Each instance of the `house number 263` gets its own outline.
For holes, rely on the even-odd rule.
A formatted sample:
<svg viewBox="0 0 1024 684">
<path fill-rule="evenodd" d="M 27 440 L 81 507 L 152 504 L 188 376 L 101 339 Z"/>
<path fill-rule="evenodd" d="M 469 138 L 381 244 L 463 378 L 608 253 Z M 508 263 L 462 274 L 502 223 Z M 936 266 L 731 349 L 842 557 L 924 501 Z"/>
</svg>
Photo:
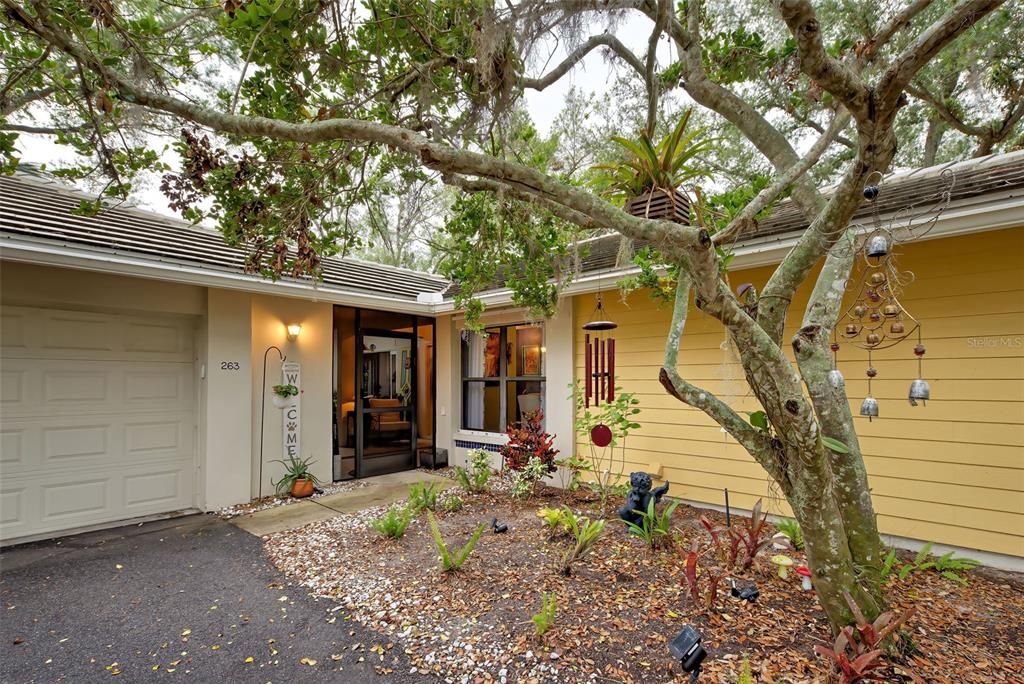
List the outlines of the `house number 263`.
<svg viewBox="0 0 1024 684">
<path fill-rule="evenodd" d="M 234 361 L 222 361 L 220 366 L 221 370 L 240 370 L 240 362 Z"/>
</svg>

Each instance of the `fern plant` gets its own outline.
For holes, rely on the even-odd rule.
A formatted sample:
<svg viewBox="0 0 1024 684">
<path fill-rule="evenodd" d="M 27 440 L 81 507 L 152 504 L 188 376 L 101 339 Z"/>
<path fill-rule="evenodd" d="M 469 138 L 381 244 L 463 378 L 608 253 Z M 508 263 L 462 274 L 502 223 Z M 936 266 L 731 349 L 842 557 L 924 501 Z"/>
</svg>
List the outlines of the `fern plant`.
<svg viewBox="0 0 1024 684">
<path fill-rule="evenodd" d="M 736 684 L 754 684 L 752 669 L 748 658 L 744 657 L 741 664 L 741 670 Z"/>
<path fill-rule="evenodd" d="M 468 469 L 456 465 L 453 470 L 456 480 L 462 489 L 470 493 L 481 493 L 487 491 L 489 480 L 491 476 L 490 457 L 488 452 L 483 449 L 475 449 L 469 452 L 470 461 Z"/>
<path fill-rule="evenodd" d="M 541 610 L 530 618 L 534 623 L 537 636 L 542 638 L 551 628 L 555 623 L 557 612 L 557 602 L 554 592 L 543 592 L 541 596 Z"/>
<path fill-rule="evenodd" d="M 940 556 L 929 556 L 934 543 L 928 542 L 917 553 L 912 563 L 903 564 L 897 574 L 900 580 L 906 579 L 912 572 L 932 570 L 938 572 L 941 576 L 964 586 L 968 584 L 968 580 L 959 573 L 971 570 L 981 565 L 980 561 L 966 557 L 955 558 L 952 551 Z"/>
<path fill-rule="evenodd" d="M 401 538 L 404 534 L 412 519 L 412 516 L 406 508 L 395 505 L 389 508 L 388 511 L 381 516 L 370 521 L 370 527 L 384 537 L 396 539 Z"/>
<path fill-rule="evenodd" d="M 562 560 L 560 568 L 561 573 L 567 576 L 571 574 L 573 563 L 587 555 L 604 532 L 606 521 L 602 519 L 592 520 L 586 517 L 577 518 L 574 514 L 571 519 L 570 531 L 572 532 L 575 542 L 572 548 L 567 551 Z"/>
<path fill-rule="evenodd" d="M 410 485 L 408 504 L 409 508 L 413 513 L 417 514 L 425 510 L 436 510 L 438 499 L 441 489 L 439 482 L 417 482 Z"/>
<path fill-rule="evenodd" d="M 484 532 L 486 525 L 481 523 L 472 534 L 466 544 L 460 548 L 450 550 L 442 537 L 437 521 L 432 512 L 428 511 L 428 517 L 434 542 L 440 555 L 441 567 L 443 572 L 454 572 L 459 570 L 471 554 L 476 544 Z"/>
<path fill-rule="evenodd" d="M 660 513 L 656 510 L 655 502 L 652 496 L 648 504 L 647 511 L 638 511 L 642 517 L 639 524 L 628 521 L 623 521 L 627 526 L 630 533 L 638 537 L 651 548 L 655 549 L 671 542 L 671 517 L 679 502 L 674 501 L 667 505 Z"/>
<path fill-rule="evenodd" d="M 779 520 L 776 524 L 777 529 L 785 536 L 787 537 L 795 550 L 802 550 L 804 546 L 804 542 L 801 528 L 799 522 L 794 519 L 787 518 Z"/>
</svg>

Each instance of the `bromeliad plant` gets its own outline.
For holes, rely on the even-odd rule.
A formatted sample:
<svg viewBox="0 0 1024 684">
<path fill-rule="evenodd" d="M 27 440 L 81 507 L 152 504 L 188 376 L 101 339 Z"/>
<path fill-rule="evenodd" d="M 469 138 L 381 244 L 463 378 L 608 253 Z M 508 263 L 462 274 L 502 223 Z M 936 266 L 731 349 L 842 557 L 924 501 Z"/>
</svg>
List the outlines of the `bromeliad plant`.
<svg viewBox="0 0 1024 684">
<path fill-rule="evenodd" d="M 717 599 L 719 586 L 725 575 L 724 571 L 713 572 L 705 569 L 698 571 L 699 561 L 699 542 L 694 538 L 687 554 L 685 563 L 684 574 L 688 587 L 690 597 L 694 605 L 699 605 L 703 599 L 704 606 L 710 609 Z M 701 585 L 706 585 L 702 590 Z"/>
<path fill-rule="evenodd" d="M 852 684 L 870 679 L 882 679 L 874 671 L 884 666 L 883 658 L 885 642 L 901 625 L 913 615 L 915 608 L 911 607 L 898 616 L 893 610 L 882 613 L 872 623 L 866 619 L 859 607 L 848 592 L 844 592 L 844 596 L 856 621 L 856 626 L 847 625 L 842 628 L 836 638 L 832 649 L 818 644 L 814 648 L 815 653 L 830 660 L 841 676 L 843 684 Z"/>
<path fill-rule="evenodd" d="M 548 474 L 558 469 L 554 457 L 560 452 L 553 446 L 555 438 L 543 429 L 543 410 L 538 410 L 525 413 L 522 421 L 513 424 L 508 427 L 506 433 L 509 441 L 499 449 L 506 467 L 515 471 L 520 471 L 526 468 L 532 459 L 538 459 L 544 466 Z"/>
<path fill-rule="evenodd" d="M 700 516 L 700 522 L 710 535 L 717 556 L 724 567 L 741 571 L 749 570 L 760 552 L 772 543 L 767 524 L 767 513 L 762 514 L 763 501 L 759 499 L 753 507 L 751 516 L 742 527 L 717 527 L 705 516 Z M 742 564 L 739 562 L 741 546 L 744 552 Z"/>
<path fill-rule="evenodd" d="M 802 550 L 804 545 L 802 531 L 799 523 L 795 519 L 787 518 L 779 520 L 776 524 L 776 527 L 789 541 L 794 550 Z"/>
<path fill-rule="evenodd" d="M 642 131 L 637 139 L 633 140 L 617 136 L 611 138 L 625 153 L 622 158 L 614 162 L 596 165 L 592 168 L 598 171 L 594 184 L 602 188 L 604 195 L 626 202 L 631 199 L 656 190 L 674 191 L 687 182 L 710 175 L 710 170 L 700 164 L 699 156 L 711 150 L 717 139 L 703 137 L 708 129 L 702 128 L 687 131 L 693 110 L 686 109 L 673 130 L 657 144 L 653 142 L 648 131 Z"/>
</svg>

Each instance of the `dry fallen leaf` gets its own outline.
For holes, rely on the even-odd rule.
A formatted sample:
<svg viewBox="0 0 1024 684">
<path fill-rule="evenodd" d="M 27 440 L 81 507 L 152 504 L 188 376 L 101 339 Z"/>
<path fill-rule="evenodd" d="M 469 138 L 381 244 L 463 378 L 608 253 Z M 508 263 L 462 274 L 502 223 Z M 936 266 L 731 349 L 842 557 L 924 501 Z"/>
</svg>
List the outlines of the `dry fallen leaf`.
<svg viewBox="0 0 1024 684">
<path fill-rule="evenodd" d="M 317 660 L 306 657 L 302 657 L 299 662 L 302 664 L 310 666 L 314 666 L 317 664 Z"/>
</svg>

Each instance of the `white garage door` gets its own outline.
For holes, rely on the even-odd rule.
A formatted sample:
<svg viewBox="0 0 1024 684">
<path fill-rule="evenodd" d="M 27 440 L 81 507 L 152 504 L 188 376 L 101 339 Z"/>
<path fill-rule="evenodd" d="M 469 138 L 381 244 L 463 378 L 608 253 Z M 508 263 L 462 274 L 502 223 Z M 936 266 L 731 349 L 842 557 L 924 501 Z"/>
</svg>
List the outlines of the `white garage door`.
<svg viewBox="0 0 1024 684">
<path fill-rule="evenodd" d="M 0 541 L 6 543 L 80 527 L 193 507 L 195 474 L 193 318 L 99 313 L 4 305 L 0 325 L 0 487 Z"/>
</svg>

